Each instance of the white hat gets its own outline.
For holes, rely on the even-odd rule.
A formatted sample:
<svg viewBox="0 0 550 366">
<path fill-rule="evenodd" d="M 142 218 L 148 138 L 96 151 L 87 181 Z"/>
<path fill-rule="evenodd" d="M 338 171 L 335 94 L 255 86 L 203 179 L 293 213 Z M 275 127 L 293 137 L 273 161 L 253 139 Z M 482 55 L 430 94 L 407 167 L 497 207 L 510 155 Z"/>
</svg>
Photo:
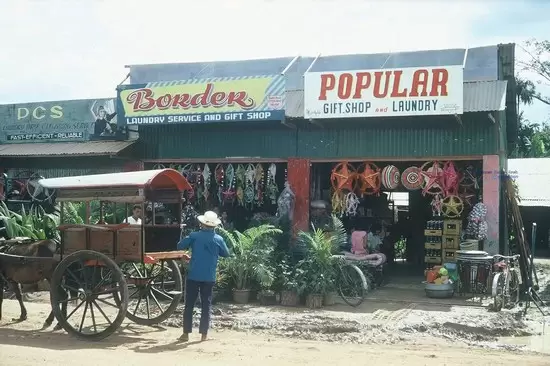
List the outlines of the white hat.
<svg viewBox="0 0 550 366">
<path fill-rule="evenodd" d="M 210 227 L 215 227 L 221 224 L 221 221 L 216 213 L 212 211 L 206 211 L 203 215 L 199 215 L 197 218 L 200 223 L 205 226 Z"/>
</svg>

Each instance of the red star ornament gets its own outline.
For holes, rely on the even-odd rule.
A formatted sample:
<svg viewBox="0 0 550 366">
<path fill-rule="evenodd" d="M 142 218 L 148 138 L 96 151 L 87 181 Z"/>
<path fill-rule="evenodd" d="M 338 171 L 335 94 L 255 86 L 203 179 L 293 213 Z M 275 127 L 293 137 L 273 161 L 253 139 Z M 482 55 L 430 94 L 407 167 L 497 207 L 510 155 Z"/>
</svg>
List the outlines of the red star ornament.
<svg viewBox="0 0 550 366">
<path fill-rule="evenodd" d="M 423 178 L 423 188 L 422 193 L 425 197 L 426 194 L 436 195 L 434 194 L 441 194 L 443 190 L 441 182 L 443 175 L 443 170 L 438 161 L 432 162 L 427 162 L 421 166 L 421 174 Z"/>
<path fill-rule="evenodd" d="M 454 195 L 454 196 L 458 195 L 458 186 L 460 181 L 460 177 L 458 172 L 453 162 L 449 161 L 443 164 L 443 176 L 442 183 L 445 196 Z"/>
<path fill-rule="evenodd" d="M 354 168 L 347 162 L 341 162 L 334 167 L 331 173 L 331 182 L 334 190 L 340 191 L 345 190 L 349 191 L 353 191 L 353 185 L 355 178 L 356 173 Z"/>
<path fill-rule="evenodd" d="M 368 195 L 377 194 L 380 192 L 381 184 L 380 170 L 374 163 L 364 162 L 359 170 L 358 177 L 360 180 L 360 189 L 361 193 Z"/>
</svg>

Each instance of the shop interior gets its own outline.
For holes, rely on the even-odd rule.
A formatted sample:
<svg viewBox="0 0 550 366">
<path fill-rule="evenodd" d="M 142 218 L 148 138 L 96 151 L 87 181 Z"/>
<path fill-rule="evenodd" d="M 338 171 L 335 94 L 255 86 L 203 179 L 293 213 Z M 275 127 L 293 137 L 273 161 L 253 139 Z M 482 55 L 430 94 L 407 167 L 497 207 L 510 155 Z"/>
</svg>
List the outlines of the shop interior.
<svg viewBox="0 0 550 366">
<path fill-rule="evenodd" d="M 332 212 L 341 218 L 350 238 L 342 250 L 353 253 L 351 234 L 355 231 L 366 232 L 366 254 L 383 253 L 391 275 L 422 275 L 425 269 L 454 261 L 455 253 L 466 240 L 481 242 L 486 236 L 485 211 L 472 210 L 481 199 L 482 185 L 482 161 L 469 161 L 351 162 L 312 163 L 311 180 L 311 207 L 310 216 L 312 225 L 319 228 L 327 227 Z"/>
<path fill-rule="evenodd" d="M 217 212 L 223 220 L 223 224 L 226 229 L 243 231 L 252 225 L 256 225 L 273 222 L 277 211 L 277 200 L 284 187 L 287 180 L 287 164 L 270 162 L 241 162 L 235 163 L 225 162 L 223 163 L 172 163 L 154 164 L 148 169 L 173 168 L 182 173 L 193 187 L 193 191 L 186 191 L 184 195 L 184 206 L 182 216 L 182 222 L 187 225 L 185 231 L 191 231 L 195 229 L 197 224 L 195 218 L 199 214 L 210 209 Z M 163 215 L 162 208 L 156 208 L 156 215 Z"/>
</svg>

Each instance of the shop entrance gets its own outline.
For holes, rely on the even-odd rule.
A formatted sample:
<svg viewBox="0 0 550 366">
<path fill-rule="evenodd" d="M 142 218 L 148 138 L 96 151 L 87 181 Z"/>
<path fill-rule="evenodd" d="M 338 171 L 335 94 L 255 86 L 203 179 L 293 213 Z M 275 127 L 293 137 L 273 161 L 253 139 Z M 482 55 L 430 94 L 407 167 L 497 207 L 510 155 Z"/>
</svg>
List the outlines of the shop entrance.
<svg viewBox="0 0 550 366">
<path fill-rule="evenodd" d="M 466 233 L 464 229 L 468 226 L 468 217 L 474 205 L 481 199 L 482 185 L 482 162 L 478 160 L 458 160 L 454 161 L 401 161 L 313 162 L 311 168 L 311 222 L 314 227 L 322 228 L 332 212 L 341 219 L 348 234 L 348 242 L 341 243 L 343 252 L 355 252 L 352 237 L 353 230 L 365 233 L 367 254 L 383 253 L 387 264 L 386 270 L 392 278 L 415 275 L 422 276 L 426 268 L 454 261 L 454 255 L 461 242 L 468 237 L 479 237 L 479 232 Z"/>
</svg>

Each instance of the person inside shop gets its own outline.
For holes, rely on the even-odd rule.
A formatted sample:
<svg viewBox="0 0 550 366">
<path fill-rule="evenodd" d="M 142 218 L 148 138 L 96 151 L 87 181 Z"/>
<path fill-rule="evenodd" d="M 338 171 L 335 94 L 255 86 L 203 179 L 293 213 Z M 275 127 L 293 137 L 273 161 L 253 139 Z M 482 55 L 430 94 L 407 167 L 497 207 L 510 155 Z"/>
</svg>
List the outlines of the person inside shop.
<svg viewBox="0 0 550 366">
<path fill-rule="evenodd" d="M 367 249 L 367 237 L 368 233 L 363 230 L 359 230 L 355 227 L 353 227 L 351 233 L 351 253 L 355 255 L 363 255 L 368 254 Z"/>
<path fill-rule="evenodd" d="M 371 228 L 367 235 L 367 239 L 368 249 L 369 253 L 379 253 L 381 248 L 382 242 L 381 238 L 382 228 L 380 224 L 376 223 L 371 226 Z"/>
<path fill-rule="evenodd" d="M 221 224 L 221 221 L 216 213 L 212 211 L 208 211 L 197 217 L 201 227 L 199 231 L 195 231 L 180 241 L 177 245 L 177 250 L 191 250 L 191 256 L 185 288 L 185 303 L 183 319 L 183 333 L 179 340 L 185 342 L 189 340 L 189 335 L 192 331 L 192 321 L 194 306 L 200 292 L 201 304 L 201 315 L 199 327 L 199 332 L 201 335 L 201 342 L 206 340 L 210 322 L 211 307 L 213 288 L 216 278 L 216 271 L 219 257 L 229 257 L 229 250 L 223 238 L 215 232 L 215 228 Z"/>
<path fill-rule="evenodd" d="M 141 217 L 142 215 L 142 209 L 140 205 L 134 205 L 132 211 L 132 215 L 125 219 L 124 222 L 133 225 L 141 225 L 142 223 Z"/>
<path fill-rule="evenodd" d="M 229 220 L 228 216 L 227 211 L 223 211 L 221 215 L 222 227 L 226 230 L 230 231 L 234 230 L 234 226 L 232 222 Z"/>
<path fill-rule="evenodd" d="M 111 122 L 116 115 L 116 112 L 109 114 L 107 112 L 103 106 L 99 106 L 97 110 L 97 114 L 93 111 L 96 103 L 95 100 L 91 108 L 91 112 L 94 117 L 95 121 L 94 126 L 94 136 L 109 136 L 113 135 L 114 131 L 113 126 L 111 126 Z"/>
</svg>

